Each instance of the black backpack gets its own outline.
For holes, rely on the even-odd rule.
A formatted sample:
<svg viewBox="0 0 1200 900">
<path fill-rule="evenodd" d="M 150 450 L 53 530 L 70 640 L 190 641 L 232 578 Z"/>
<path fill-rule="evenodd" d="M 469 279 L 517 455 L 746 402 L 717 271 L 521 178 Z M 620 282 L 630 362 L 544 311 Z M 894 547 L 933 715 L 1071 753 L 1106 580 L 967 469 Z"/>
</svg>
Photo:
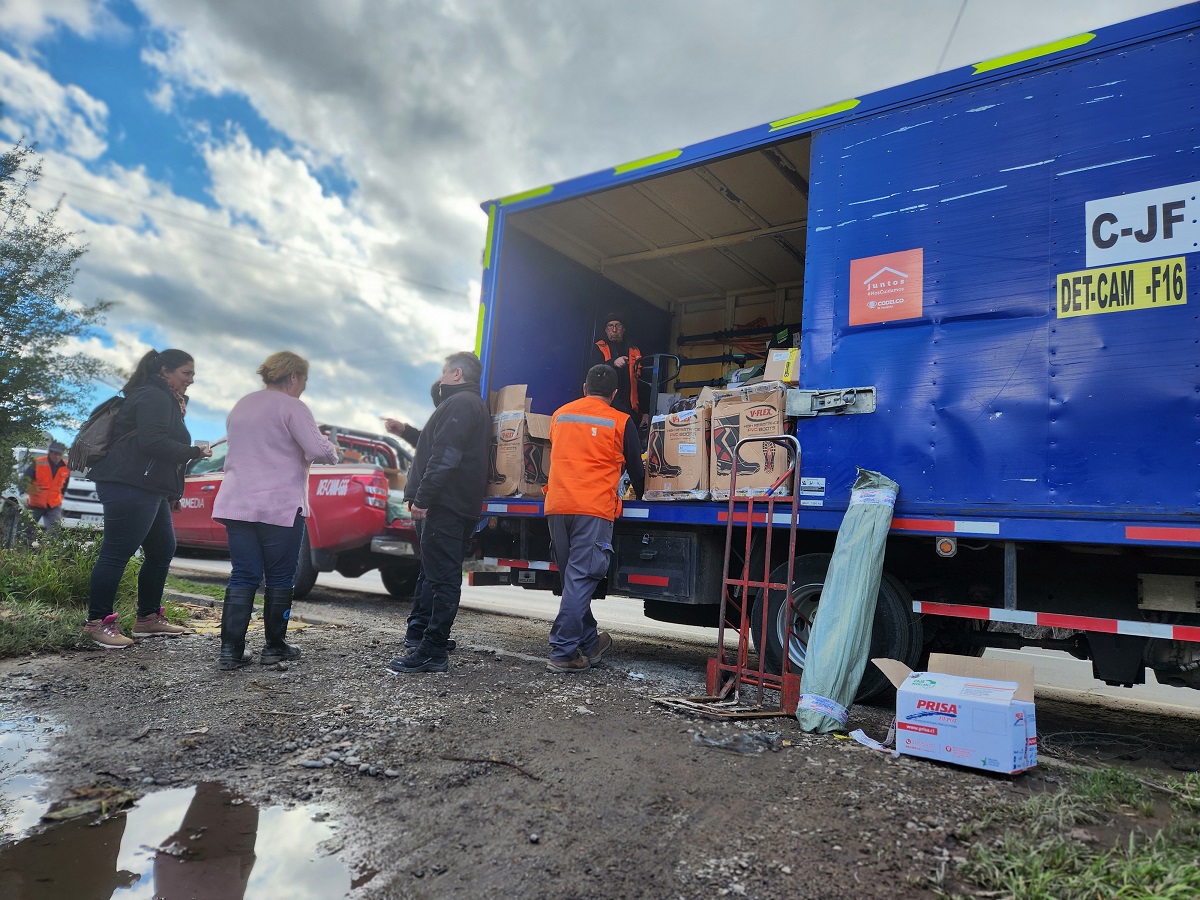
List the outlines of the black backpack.
<svg viewBox="0 0 1200 900">
<path fill-rule="evenodd" d="M 72 471 L 85 471 L 105 457 L 114 444 L 128 435 L 113 439 L 115 421 L 125 401 L 122 396 L 114 396 L 95 408 L 81 428 L 68 452 L 68 465 Z"/>
</svg>

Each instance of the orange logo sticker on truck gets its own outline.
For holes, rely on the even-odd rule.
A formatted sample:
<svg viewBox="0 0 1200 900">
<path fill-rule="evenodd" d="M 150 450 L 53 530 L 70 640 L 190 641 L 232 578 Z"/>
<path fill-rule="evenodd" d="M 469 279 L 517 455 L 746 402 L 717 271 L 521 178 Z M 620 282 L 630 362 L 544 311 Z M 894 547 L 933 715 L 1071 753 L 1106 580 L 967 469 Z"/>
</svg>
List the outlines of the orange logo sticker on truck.
<svg viewBox="0 0 1200 900">
<path fill-rule="evenodd" d="M 923 284 L 923 247 L 850 261 L 850 278 L 849 325 L 854 326 L 917 318 L 922 316 Z"/>
</svg>

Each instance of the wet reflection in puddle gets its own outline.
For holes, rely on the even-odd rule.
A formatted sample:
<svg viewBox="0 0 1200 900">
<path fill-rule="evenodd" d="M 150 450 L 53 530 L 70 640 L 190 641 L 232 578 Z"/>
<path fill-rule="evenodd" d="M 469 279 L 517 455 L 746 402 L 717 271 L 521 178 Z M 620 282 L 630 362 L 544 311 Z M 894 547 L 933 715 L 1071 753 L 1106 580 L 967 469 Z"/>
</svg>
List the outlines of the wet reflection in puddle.
<svg viewBox="0 0 1200 900">
<path fill-rule="evenodd" d="M 36 797 L 44 785 L 44 779 L 30 771 L 33 765 L 44 757 L 56 727 L 47 719 L 37 716 L 28 716 L 20 719 L 0 721 L 0 843 L 22 835 L 38 822 L 46 805 Z"/>
<path fill-rule="evenodd" d="M 0 850 L 0 896 L 8 900 L 142 900 L 192 898 L 199 900 L 232 900 L 281 897 L 318 900 L 343 897 L 351 887 L 351 874 L 336 858 L 323 855 L 318 846 L 335 833 L 330 823 L 314 821 L 313 808 L 259 810 L 213 782 L 192 788 L 168 790 L 143 797 L 131 811 L 92 827 L 87 817 L 54 827 Z"/>
</svg>

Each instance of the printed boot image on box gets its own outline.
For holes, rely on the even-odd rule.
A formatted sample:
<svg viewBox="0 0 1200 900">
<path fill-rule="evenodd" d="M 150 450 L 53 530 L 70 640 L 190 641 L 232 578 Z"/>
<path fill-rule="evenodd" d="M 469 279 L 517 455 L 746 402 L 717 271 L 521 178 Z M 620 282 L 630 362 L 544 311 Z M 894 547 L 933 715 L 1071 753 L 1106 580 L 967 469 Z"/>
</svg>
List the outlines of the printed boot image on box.
<svg viewBox="0 0 1200 900">
<path fill-rule="evenodd" d="M 649 500 L 706 500 L 709 495 L 708 430 L 709 408 L 704 407 L 653 418 L 649 434 L 646 458 L 646 485 L 645 498 Z"/>
<path fill-rule="evenodd" d="M 776 436 L 786 434 L 785 386 L 776 382 L 766 382 L 734 390 L 714 392 L 710 453 L 710 488 L 713 499 L 728 499 L 736 463 L 737 496 L 762 496 L 788 469 L 790 462 L 786 448 L 767 440 L 744 444 L 738 452 L 735 447 L 740 440 Z M 790 478 L 775 491 L 776 495 L 789 496 L 791 492 Z"/>
</svg>

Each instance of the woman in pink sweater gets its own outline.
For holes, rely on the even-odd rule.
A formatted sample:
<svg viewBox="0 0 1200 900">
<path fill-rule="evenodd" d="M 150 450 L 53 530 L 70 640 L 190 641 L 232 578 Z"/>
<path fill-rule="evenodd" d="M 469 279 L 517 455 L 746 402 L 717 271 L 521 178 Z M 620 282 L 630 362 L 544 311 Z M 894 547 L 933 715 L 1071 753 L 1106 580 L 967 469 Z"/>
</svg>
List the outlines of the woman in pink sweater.
<svg viewBox="0 0 1200 900">
<path fill-rule="evenodd" d="M 221 632 L 220 669 L 233 670 L 252 661 L 244 646 L 257 586 L 265 580 L 264 609 L 265 644 L 259 661 L 266 666 L 299 657 L 300 649 L 285 643 L 299 553 L 308 509 L 308 470 L 311 462 L 337 463 L 338 449 L 321 434 L 308 407 L 299 399 L 306 387 L 309 362 L 294 353 L 283 351 L 271 355 L 257 370 L 266 387 L 239 400 L 227 418 L 227 452 L 223 483 L 212 513 L 227 529 L 232 568 L 225 596 Z"/>
</svg>

